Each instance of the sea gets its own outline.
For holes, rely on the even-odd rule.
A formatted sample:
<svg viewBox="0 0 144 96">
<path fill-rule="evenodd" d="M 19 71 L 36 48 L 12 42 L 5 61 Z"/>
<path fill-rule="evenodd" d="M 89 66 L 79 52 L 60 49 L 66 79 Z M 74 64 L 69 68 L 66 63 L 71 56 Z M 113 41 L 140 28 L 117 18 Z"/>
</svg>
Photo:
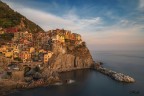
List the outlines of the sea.
<svg viewBox="0 0 144 96">
<path fill-rule="evenodd" d="M 62 84 L 64 85 L 59 84 L 48 86 L 36 88 L 25 90 L 19 90 L 15 92 L 8 95 L 9 96 L 144 96 L 144 51 L 91 51 L 92 56 L 95 61 L 99 61 L 103 62 L 103 66 L 109 69 L 126 74 L 134 78 L 136 81 L 135 83 L 125 84 L 127 83 L 118 82 L 105 75 L 94 70 L 85 69 L 83 70 L 76 70 L 74 71 L 61 73 L 61 77 L 65 80 L 69 79 L 74 81 L 74 82 L 67 84 Z"/>
</svg>

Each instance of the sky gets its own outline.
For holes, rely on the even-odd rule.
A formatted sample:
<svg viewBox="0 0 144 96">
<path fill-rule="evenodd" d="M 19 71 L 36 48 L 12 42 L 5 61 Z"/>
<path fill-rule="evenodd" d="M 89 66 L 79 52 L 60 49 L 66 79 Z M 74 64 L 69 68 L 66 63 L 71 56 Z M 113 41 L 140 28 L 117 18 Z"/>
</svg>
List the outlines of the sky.
<svg viewBox="0 0 144 96">
<path fill-rule="evenodd" d="M 74 33 L 78 33 L 82 35 L 83 40 L 85 41 L 87 45 L 90 50 L 95 50 L 99 51 L 108 50 L 144 50 L 144 0 L 1 0 L 4 2 L 8 4 L 11 8 L 20 13 L 43 28 L 46 31 L 57 28 L 62 29 L 70 30 Z"/>
</svg>

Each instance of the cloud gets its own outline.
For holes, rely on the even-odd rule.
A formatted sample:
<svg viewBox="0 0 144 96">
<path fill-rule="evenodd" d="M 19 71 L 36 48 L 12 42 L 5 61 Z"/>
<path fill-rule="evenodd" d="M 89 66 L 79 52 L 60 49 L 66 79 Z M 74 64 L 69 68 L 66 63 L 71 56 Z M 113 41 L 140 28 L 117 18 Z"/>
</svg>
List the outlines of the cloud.
<svg viewBox="0 0 144 96">
<path fill-rule="evenodd" d="M 91 38 L 85 38 L 87 42 L 88 41 L 89 41 L 88 46 L 90 46 L 90 50 L 91 49 L 95 50 L 93 49 L 97 48 L 97 50 L 108 50 L 113 49 L 122 50 L 126 49 L 124 50 L 137 50 L 135 49 L 139 50 L 143 50 L 144 46 L 144 34 L 140 32 L 140 31 L 139 27 L 131 27 L 121 28 L 119 24 L 119 26 L 117 25 L 115 25 L 110 27 L 104 28 L 102 28 L 104 29 L 96 32 L 91 33 L 93 34 L 87 35 L 87 36 Z"/>
<path fill-rule="evenodd" d="M 144 8 L 144 0 L 139 0 L 139 8 L 142 8 L 140 9 Z"/>
<path fill-rule="evenodd" d="M 129 23 L 129 21 L 127 20 L 122 20 L 119 22 L 123 25 L 128 25 Z"/>
</svg>

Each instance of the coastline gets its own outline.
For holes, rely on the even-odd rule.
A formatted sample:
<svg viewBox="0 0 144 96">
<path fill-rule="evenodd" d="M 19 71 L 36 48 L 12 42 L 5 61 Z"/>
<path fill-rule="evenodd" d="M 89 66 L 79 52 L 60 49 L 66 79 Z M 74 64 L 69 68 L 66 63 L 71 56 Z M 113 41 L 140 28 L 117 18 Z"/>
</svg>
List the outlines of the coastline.
<svg viewBox="0 0 144 96">
<path fill-rule="evenodd" d="M 102 63 L 98 63 L 94 64 L 93 68 L 91 68 L 103 74 L 108 76 L 114 80 L 119 81 L 117 82 L 130 83 L 134 83 L 135 81 L 135 79 L 134 78 L 129 76 L 122 73 L 119 73 L 115 71 L 105 68 L 100 64 Z"/>
<path fill-rule="evenodd" d="M 40 79 L 36 81 L 33 80 L 31 83 L 27 83 L 23 81 L 16 81 L 8 79 L 4 79 L 0 81 L 0 92 L 2 96 L 8 95 L 9 94 L 15 91 L 16 90 L 30 89 L 33 88 L 45 86 L 54 85 L 56 83 L 66 83 L 65 81 L 61 81 L 63 80 L 58 77 L 60 76 L 50 76 L 47 80 L 41 79 Z M 83 67 L 79 68 L 73 68 L 69 69 L 57 70 L 53 72 L 53 73 L 55 72 L 59 74 L 59 73 L 71 71 L 75 70 L 86 69 L 90 69 L 90 67 L 81 68 Z"/>
<path fill-rule="evenodd" d="M 39 87 L 53 85 L 56 83 L 66 83 L 65 81 L 61 81 L 63 80 L 58 77 L 60 76 L 50 76 L 47 80 L 41 79 L 40 79 L 36 81 L 32 81 L 31 83 L 21 82 L 20 81 L 16 82 L 11 80 L 6 80 L 0 81 L 1 86 L 0 87 L 0 92 L 2 96 L 4 96 L 10 94 L 10 93 L 16 91 L 14 90 L 29 89 Z M 114 80 L 125 83 L 133 83 L 136 81 L 133 78 L 127 75 L 121 74 L 123 73 L 118 73 L 114 71 L 110 70 L 106 68 L 103 68 L 100 63 L 95 63 L 92 67 L 88 67 L 82 68 L 83 67 L 75 68 L 68 69 L 58 70 L 54 71 L 58 73 L 58 74 L 63 72 L 74 71 L 72 70 L 88 69 L 95 70 L 103 74 L 108 76 Z M 118 75 L 115 74 L 120 74 Z M 126 79 L 123 78 L 128 78 Z"/>
</svg>

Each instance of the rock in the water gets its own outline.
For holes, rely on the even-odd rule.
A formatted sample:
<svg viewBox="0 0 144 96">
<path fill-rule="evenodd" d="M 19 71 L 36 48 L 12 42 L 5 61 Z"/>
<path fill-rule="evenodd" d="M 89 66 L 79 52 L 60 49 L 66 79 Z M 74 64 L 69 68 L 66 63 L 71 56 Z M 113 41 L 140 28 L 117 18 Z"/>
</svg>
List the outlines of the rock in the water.
<svg viewBox="0 0 144 96">
<path fill-rule="evenodd" d="M 112 77 L 117 80 L 123 82 L 131 83 L 136 81 L 131 77 L 126 75 L 125 75 L 121 73 L 115 73 L 117 74 L 113 74 Z"/>
<path fill-rule="evenodd" d="M 131 83 L 135 82 L 134 78 L 131 77 L 127 75 L 121 74 L 123 73 L 118 73 L 114 71 L 110 70 L 106 68 L 100 67 L 102 66 L 95 65 L 94 68 L 95 69 L 100 72 L 111 77 L 111 78 L 121 82 L 130 83 Z"/>
</svg>

